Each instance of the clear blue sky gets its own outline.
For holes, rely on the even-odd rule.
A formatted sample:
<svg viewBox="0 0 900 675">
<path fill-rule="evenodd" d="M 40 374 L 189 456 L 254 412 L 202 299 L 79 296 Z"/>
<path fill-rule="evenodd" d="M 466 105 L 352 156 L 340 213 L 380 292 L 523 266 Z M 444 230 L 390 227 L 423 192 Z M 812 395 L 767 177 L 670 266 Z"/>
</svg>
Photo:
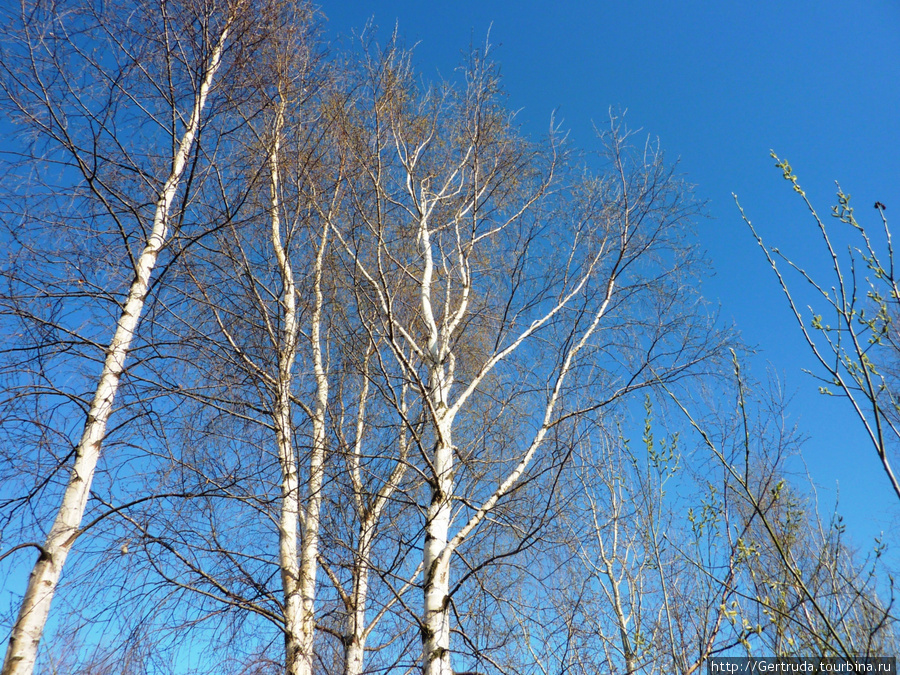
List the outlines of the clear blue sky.
<svg viewBox="0 0 900 675">
<path fill-rule="evenodd" d="M 898 525 L 898 505 L 857 421 L 843 403 L 818 395 L 815 383 L 800 370 L 813 365 L 772 274 L 738 214 L 730 193 L 737 193 L 747 213 L 770 243 L 801 258 L 817 245 L 802 205 L 768 157 L 770 148 L 789 159 L 812 201 L 825 215 L 834 200 L 834 180 L 853 196 L 860 219 L 874 227 L 879 222 L 872 203 L 882 201 L 900 233 L 900 4 L 896 0 L 792 2 L 592 1 L 564 2 L 473 0 L 433 3 L 411 1 L 357 2 L 323 2 L 329 36 L 350 35 L 372 17 L 386 35 L 396 24 L 407 45 L 417 44 L 415 62 L 425 78 L 450 75 L 471 43 L 483 44 L 489 30 L 513 109 L 528 133 L 544 134 L 554 109 L 577 144 L 589 147 L 593 141 L 592 120 L 603 126 L 610 107 L 627 111 L 627 124 L 659 139 L 670 160 L 677 160 L 701 199 L 708 200 L 711 219 L 700 223 L 701 241 L 713 263 L 715 276 L 703 286 L 706 296 L 721 305 L 723 320 L 736 322 L 747 343 L 761 350 L 751 368 L 762 379 L 768 363 L 795 395 L 790 411 L 809 438 L 803 456 L 827 504 L 839 480 L 841 505 L 857 542 L 867 548 L 872 536 Z"/>
</svg>

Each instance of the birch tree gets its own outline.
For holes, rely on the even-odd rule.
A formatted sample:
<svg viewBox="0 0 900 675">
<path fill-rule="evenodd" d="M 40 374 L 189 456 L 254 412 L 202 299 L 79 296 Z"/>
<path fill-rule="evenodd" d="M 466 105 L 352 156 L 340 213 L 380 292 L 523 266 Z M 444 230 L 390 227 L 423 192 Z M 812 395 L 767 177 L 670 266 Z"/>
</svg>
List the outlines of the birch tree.
<svg viewBox="0 0 900 675">
<path fill-rule="evenodd" d="M 401 385 L 399 392 L 390 392 L 391 378 L 377 373 L 376 363 L 384 364 L 389 354 L 375 354 L 375 345 L 364 348 L 359 374 L 361 381 L 356 396 L 348 396 L 352 390 L 341 385 L 337 403 L 340 413 L 335 429 L 336 453 L 344 461 L 335 471 L 335 485 L 343 483 L 343 496 L 336 495 L 327 527 L 330 546 L 322 552 L 324 570 L 339 599 L 343 619 L 332 632 L 342 644 L 341 672 L 345 675 L 360 675 L 365 670 L 367 645 L 382 621 L 410 589 L 421 568 L 409 571 L 412 546 L 404 543 L 405 516 L 401 496 L 412 488 L 408 473 L 411 447 L 408 423 L 412 423 L 415 432 L 421 432 L 421 424 L 417 423 L 407 402 L 409 386 Z M 380 401 L 376 389 L 396 395 L 396 418 L 391 407 Z M 396 549 L 388 552 L 380 541 L 389 537 L 398 542 Z M 374 575 L 381 585 L 380 593 L 375 593 Z M 390 643 L 398 636 L 384 636 Z"/>
<path fill-rule="evenodd" d="M 281 473 L 282 501 L 279 528 L 279 556 L 284 602 L 286 672 L 292 675 L 306 675 L 312 672 L 315 629 L 315 600 L 326 439 L 326 412 L 329 394 L 329 380 L 326 374 L 323 353 L 323 267 L 329 243 L 329 231 L 327 222 L 315 238 L 314 257 L 312 268 L 312 312 L 309 335 L 315 384 L 314 402 L 308 407 L 313 429 L 305 498 L 302 506 L 293 442 L 294 430 L 292 409 L 293 372 L 300 330 L 297 308 L 297 291 L 289 250 L 285 246 L 301 223 L 292 220 L 288 232 L 282 233 L 282 144 L 287 107 L 297 102 L 289 99 L 289 92 L 298 90 L 296 79 L 302 84 L 304 77 L 291 78 L 289 68 L 297 54 L 293 52 L 302 45 L 292 40 L 276 45 L 274 66 L 278 69 L 273 127 L 269 141 L 270 211 L 272 245 L 281 279 L 280 310 L 280 330 L 271 337 L 277 349 L 278 374 L 274 384 L 273 419 Z M 302 538 L 298 541 L 298 529 L 302 522 Z"/>
<path fill-rule="evenodd" d="M 229 226 L 209 253 L 190 262 L 193 288 L 186 296 L 201 309 L 202 327 L 189 338 L 210 360 L 225 359 L 236 366 L 239 376 L 254 384 L 238 396 L 251 395 L 250 405 L 266 417 L 252 420 L 270 432 L 279 468 L 277 510 L 277 566 L 281 583 L 281 602 L 272 607 L 272 596 L 249 600 L 236 588 L 228 590 L 214 572 L 190 564 L 185 567 L 225 605 L 242 596 L 239 605 L 275 623 L 284 635 L 284 671 L 295 675 L 313 671 L 315 626 L 315 602 L 326 443 L 326 414 L 330 384 L 324 353 L 325 331 L 323 278 L 329 244 L 328 226 L 316 229 L 317 221 L 309 218 L 308 197 L 318 189 L 312 183 L 320 149 L 307 144 L 318 131 L 306 128 L 316 117 L 307 110 L 321 82 L 315 68 L 315 42 L 309 30 L 312 12 L 304 6 L 276 3 L 269 18 L 282 27 L 260 51 L 260 95 L 266 98 L 266 112 L 257 119 L 248 115 L 243 119 L 249 151 L 263 154 L 265 183 L 257 184 L 258 203 L 263 211 L 251 215 L 241 228 Z M 295 409 L 298 401 L 311 426 L 311 444 L 301 473 L 296 446 L 298 422 Z M 312 365 L 312 389 L 308 402 L 303 401 L 295 372 L 298 361 Z M 172 582 L 189 589 L 182 570 L 169 577 Z M 269 234 L 262 240 L 254 230 L 262 219 Z M 197 401 L 217 408 L 217 400 L 200 395 Z M 248 574 L 244 583 L 263 586 L 263 582 Z M 303 335 L 303 312 L 308 312 L 307 333 Z M 249 486 L 249 491 L 260 495 L 261 487 Z"/>
<path fill-rule="evenodd" d="M 220 201 L 237 205 L 199 246 L 182 239 L 172 244 L 180 259 L 177 283 L 169 282 L 149 325 L 148 340 L 156 347 L 156 370 L 146 365 L 145 398 L 170 401 L 165 417 L 149 427 L 159 468 L 154 482 L 159 497 L 120 512 L 129 531 L 129 555 L 141 558 L 142 568 L 162 578 L 192 610 L 198 624 L 221 615 L 259 627 L 254 615 L 284 634 L 283 658 L 287 672 L 307 672 L 326 650 L 315 647 L 317 631 L 338 637 L 343 645 L 342 667 L 348 672 L 362 671 L 367 638 L 398 600 L 387 588 L 402 570 L 379 562 L 380 520 L 395 517 L 392 495 L 404 482 L 408 441 L 404 418 L 374 395 L 386 380 L 379 368 L 367 310 L 354 301 L 355 288 L 331 256 L 329 224 L 340 206 L 343 154 L 333 144 L 330 118 L 342 95 L 323 83 L 308 7 L 288 4 L 275 5 L 271 22 L 279 29 L 260 43 L 245 92 L 234 92 L 237 115 L 243 114 L 241 130 L 212 171 L 219 185 L 244 180 L 243 201 L 222 190 Z M 346 491 L 353 518 L 330 517 L 326 551 L 320 545 L 325 507 L 339 503 L 338 484 Z M 317 570 L 321 560 L 327 564 L 326 590 L 344 606 L 336 613 L 315 599 L 321 591 Z M 197 505 L 186 509 L 169 497 L 179 492 Z M 394 591 L 405 594 L 410 584 L 401 580 Z M 330 479 L 326 471 L 327 456 L 334 455 Z M 333 524 L 348 522 L 350 531 L 338 531 Z M 277 479 L 272 479 L 270 457 L 275 459 Z M 401 569 L 407 560 L 391 552 Z M 376 419 L 380 436 L 369 430 Z M 274 589 L 272 568 L 281 584 Z"/>
<path fill-rule="evenodd" d="M 218 81 L 241 9 L 240 2 L 219 7 L 135 5 L 132 13 L 95 14 L 93 6 L 74 4 L 70 7 L 22 5 L 16 33 L 10 35 L 3 54 L 5 104 L 77 181 L 77 189 L 91 209 L 119 229 L 134 274 L 124 298 L 118 299 L 119 312 L 74 455 L 75 461 L 56 516 L 30 577 L 11 636 L 3 668 L 3 674 L 31 673 L 54 593 L 67 556 L 77 537 L 106 431 L 128 355 L 151 285 L 151 276 L 179 213 L 178 196 L 187 197 L 183 184 L 207 116 L 208 101 Z M 120 126 L 142 118 L 139 124 L 155 127 L 148 136 L 165 148 L 161 158 L 156 148 L 138 148 L 123 139 Z M 148 211 L 120 191 L 119 172 L 136 175 L 141 194 L 150 190 L 154 207 Z M 148 60 L 150 50 L 159 51 Z"/>
<path fill-rule="evenodd" d="M 256 140 L 268 144 L 269 203 L 272 261 L 246 254 L 255 237 L 234 229 L 224 249 L 234 267 L 235 284 L 196 280 L 197 287 L 222 339 L 218 347 L 266 393 L 262 408 L 270 411 L 281 471 L 281 503 L 279 511 L 279 566 L 284 598 L 279 616 L 285 636 L 287 673 L 311 672 L 317 655 L 315 636 L 320 631 L 338 636 L 343 644 L 342 667 L 347 674 L 362 673 L 367 638 L 397 598 L 384 602 L 373 618 L 366 618 L 375 545 L 383 515 L 406 473 L 408 412 L 402 387 L 397 399 L 401 418 L 393 422 L 379 419 L 392 441 L 381 440 L 367 429 L 379 398 L 370 396 L 371 382 L 385 382 L 370 364 L 377 358 L 366 310 L 353 301 L 354 285 L 346 282 L 331 253 L 331 222 L 340 220 L 346 158 L 333 141 L 333 107 L 339 105 L 341 92 L 319 91 L 312 102 L 300 100 L 317 86 L 305 76 L 288 77 L 281 72 L 274 97 L 271 129 Z M 338 482 L 347 485 L 354 533 L 328 531 L 328 550 L 322 550 L 323 507 L 342 498 L 331 493 Z M 328 581 L 344 607 L 345 621 L 335 628 L 320 620 L 318 566 L 324 562 Z M 245 287 L 244 299 L 258 318 L 254 325 L 244 323 L 213 286 Z M 303 51 L 295 41 L 288 41 L 277 55 L 279 66 L 288 69 Z M 332 565 L 350 553 L 349 582 L 346 586 Z M 328 455 L 340 457 L 343 469 L 333 469 L 331 489 L 326 486 Z M 301 453 L 302 471 L 295 444 L 308 433 L 308 449 Z M 380 442 L 394 442 L 396 455 L 370 445 Z M 270 287 L 270 263 L 276 269 L 280 291 Z M 294 375 L 297 362 L 309 368 L 311 378 Z M 356 316 L 340 308 L 343 303 L 357 309 Z M 307 114 L 297 112 L 302 106 L 311 109 Z M 262 333 L 262 345 L 253 341 Z M 295 268 L 304 279 L 297 282 Z M 273 350 L 275 361 L 265 351 Z"/>
<path fill-rule="evenodd" d="M 668 314 L 644 314 L 636 349 L 614 355 L 615 338 L 640 325 L 642 318 L 627 311 L 647 311 L 670 282 L 673 303 L 688 299 L 674 279 L 689 266 L 689 256 L 676 255 L 668 267 L 657 254 L 675 251 L 681 228 L 695 211 L 654 149 L 633 156 L 614 127 L 608 151 L 609 172 L 605 177 L 573 178 L 558 138 L 543 153 L 519 137 L 501 103 L 496 70 L 476 53 L 465 71 L 466 86 L 460 93 L 440 86 L 417 93 L 403 57 L 390 49 L 368 65 L 372 107 L 350 111 L 354 134 L 348 141 L 355 164 L 353 228 L 332 227 L 380 318 L 380 333 L 425 410 L 427 430 L 413 439 L 427 489 L 422 496 L 422 610 L 416 618 L 422 634 L 422 668 L 427 675 L 451 673 L 451 570 L 453 558 L 538 463 L 549 431 L 585 410 L 596 409 L 655 379 L 673 377 L 709 355 L 713 345 L 703 325 L 682 315 L 677 326 L 662 318 Z M 462 490 L 467 475 L 457 428 L 487 388 L 504 396 L 494 409 L 499 418 L 518 413 L 518 434 L 479 460 L 489 467 Z"/>
</svg>

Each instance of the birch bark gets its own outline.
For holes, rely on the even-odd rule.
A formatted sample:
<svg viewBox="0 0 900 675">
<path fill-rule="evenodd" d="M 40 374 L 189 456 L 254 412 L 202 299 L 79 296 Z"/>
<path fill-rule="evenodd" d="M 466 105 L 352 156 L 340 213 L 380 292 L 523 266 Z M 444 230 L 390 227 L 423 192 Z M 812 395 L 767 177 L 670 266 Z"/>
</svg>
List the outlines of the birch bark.
<svg viewBox="0 0 900 675">
<path fill-rule="evenodd" d="M 284 600 L 286 672 L 290 675 L 309 675 L 313 669 L 315 626 L 315 602 L 326 443 L 326 415 L 329 392 L 329 382 L 324 362 L 322 336 L 324 308 L 323 280 L 325 256 L 329 243 L 329 224 L 324 224 L 317 246 L 313 272 L 313 308 L 310 331 L 316 394 L 312 417 L 313 436 L 305 498 L 305 514 L 301 504 L 297 465 L 292 442 L 291 397 L 293 382 L 293 365 L 297 357 L 297 344 L 300 331 L 296 303 L 297 291 L 290 259 L 282 242 L 279 195 L 281 189 L 280 166 L 281 135 L 286 111 L 286 98 L 280 93 L 276 119 L 276 130 L 271 159 L 272 240 L 282 279 L 284 319 L 280 340 L 279 367 L 275 411 L 276 437 L 282 474 L 282 502 L 280 520 L 280 561 Z M 302 530 L 302 541 L 297 535 Z"/>
<path fill-rule="evenodd" d="M 281 178 L 280 167 L 281 138 L 284 122 L 286 103 L 283 93 L 279 92 L 272 149 L 270 154 L 271 235 L 282 284 L 282 296 L 283 324 L 279 338 L 278 369 L 273 414 L 281 476 L 281 502 L 279 524 L 279 560 L 284 608 L 285 670 L 288 675 L 299 675 L 305 672 L 303 655 L 304 643 L 302 636 L 303 631 L 298 532 L 301 515 L 299 481 L 293 443 L 293 426 L 291 410 L 291 398 L 293 379 L 293 366 L 296 359 L 299 329 L 296 300 L 296 287 L 291 263 L 282 240 L 280 209 Z"/>
<path fill-rule="evenodd" d="M 318 566 L 319 546 L 326 448 L 326 416 L 329 394 L 329 381 L 324 362 L 322 331 L 324 319 L 324 297 L 322 285 L 326 252 L 329 244 L 329 221 L 325 220 L 314 263 L 314 303 L 311 321 L 310 333 L 316 394 L 312 420 L 313 431 L 306 499 L 306 509 L 302 523 L 303 538 L 302 542 L 299 575 L 299 589 L 301 604 L 298 637 L 300 645 L 298 675 L 307 675 L 312 672 L 314 653 L 316 581 Z"/>
<path fill-rule="evenodd" d="M 426 493 L 415 501 L 422 512 L 422 606 L 416 617 L 422 640 L 421 667 L 425 675 L 452 675 L 450 627 L 454 584 L 466 582 L 452 578 L 454 558 L 508 496 L 531 477 L 552 430 L 656 380 L 680 372 L 707 353 L 705 347 L 674 345 L 668 356 L 668 331 L 680 342 L 680 328 L 660 319 L 658 335 L 634 339 L 626 310 L 647 311 L 638 303 L 666 286 L 683 263 L 655 270 L 657 252 L 677 251 L 678 226 L 692 211 L 679 203 L 678 187 L 651 147 L 641 158 L 624 152 L 615 119 L 607 154 L 613 167 L 607 176 L 556 185 L 555 172 L 568 170 L 554 139 L 543 162 L 531 146 L 519 142 L 491 99 L 498 88 L 494 71 L 475 54 L 466 75 L 467 89 L 462 96 L 431 90 L 418 108 L 408 103 L 416 94 L 405 79 L 404 61 L 389 50 L 371 71 L 372 110 L 358 104 L 370 128 L 349 117 L 354 143 L 348 153 L 360 164 L 358 226 L 335 224 L 332 229 L 381 318 L 378 337 L 390 347 L 404 381 L 413 388 L 428 428 L 416 446 Z M 497 416 L 534 430 L 480 458 L 454 445 L 467 445 L 470 416 L 486 399 L 497 401 L 489 383 L 495 378 L 530 400 L 527 409 Z M 514 380 L 526 372 L 527 382 Z"/>
<path fill-rule="evenodd" d="M 151 276 L 160 252 L 167 242 L 172 206 L 201 125 L 203 111 L 222 60 L 223 51 L 231 29 L 230 21 L 223 29 L 204 69 L 201 84 L 195 96 L 189 121 L 172 159 L 172 167 L 157 200 L 151 233 L 136 263 L 135 275 L 111 340 L 95 392 L 75 454 L 75 461 L 57 516 L 44 544 L 43 550 L 31 573 L 16 622 L 13 627 L 1 675 L 28 675 L 33 672 L 39 644 L 65 561 L 78 535 L 109 419 L 130 347 L 149 291 Z"/>
<path fill-rule="evenodd" d="M 409 588 L 410 583 L 406 584 L 391 601 L 387 602 L 371 620 L 367 622 L 367 610 L 369 602 L 370 575 L 372 571 L 372 556 L 384 509 L 396 491 L 407 470 L 409 442 L 408 435 L 401 422 L 401 432 L 397 442 L 398 452 L 392 470 L 383 484 L 372 497 L 363 479 L 362 462 L 366 429 L 366 404 L 369 393 L 370 361 L 375 347 L 371 347 L 363 366 L 363 382 L 360 393 L 355 436 L 353 447 L 348 453 L 347 470 L 352 488 L 353 500 L 358 520 L 357 542 L 353 560 L 351 589 L 349 595 L 339 590 L 348 612 L 346 632 L 344 638 L 344 662 L 343 675 L 361 675 L 365 665 L 365 650 L 369 636 L 399 596 Z M 400 410 L 403 421 L 407 420 L 408 408 L 406 404 L 407 387 L 402 387 Z M 337 588 L 339 583 L 334 578 Z"/>
</svg>

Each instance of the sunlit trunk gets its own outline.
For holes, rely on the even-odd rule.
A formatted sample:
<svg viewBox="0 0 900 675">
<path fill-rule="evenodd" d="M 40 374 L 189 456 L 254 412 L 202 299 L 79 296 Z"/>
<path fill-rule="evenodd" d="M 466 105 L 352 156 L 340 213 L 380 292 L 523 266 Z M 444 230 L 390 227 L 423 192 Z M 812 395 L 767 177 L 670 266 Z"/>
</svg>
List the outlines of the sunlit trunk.
<svg viewBox="0 0 900 675">
<path fill-rule="evenodd" d="M 447 549 L 451 512 L 453 455 L 448 424 L 435 451 L 433 458 L 436 476 L 431 491 L 431 502 L 427 511 L 423 560 L 424 586 L 423 666 L 424 675 L 453 675 L 450 664 L 449 591 L 450 553 Z"/>
<path fill-rule="evenodd" d="M 353 602 L 349 620 L 349 629 L 345 649 L 344 675 L 361 675 L 364 667 L 364 654 L 367 635 L 366 614 L 370 568 L 369 556 L 370 557 L 375 530 L 374 518 L 370 516 L 360 524 L 360 535 L 354 568 L 352 593 L 351 597 Z"/>
<path fill-rule="evenodd" d="M 300 582 L 299 542 L 298 537 L 301 510 L 297 464 L 292 440 L 293 428 L 291 409 L 291 392 L 299 329 L 296 304 L 296 288 L 291 264 L 282 242 L 280 206 L 281 181 L 280 168 L 281 133 L 283 128 L 286 102 L 280 95 L 272 148 L 269 159 L 270 171 L 271 228 L 272 242 L 279 268 L 282 284 L 283 327 L 279 336 L 278 373 L 273 415 L 281 474 L 281 506 L 279 522 L 279 560 L 284 606 L 284 629 L 286 674 L 299 675 L 305 672 L 303 656 L 303 612 Z"/>
<path fill-rule="evenodd" d="M 39 644 L 65 561 L 78 535 L 106 430 L 129 350 L 149 291 L 151 276 L 161 250 L 167 241 L 170 212 L 201 124 L 201 117 L 211 87 L 219 67 L 229 29 L 225 27 L 206 67 L 201 85 L 195 97 L 190 119 L 172 160 L 172 169 L 158 197 L 151 233 L 143 250 L 136 262 L 135 276 L 107 351 L 104 364 L 75 455 L 75 462 L 55 521 L 47 537 L 41 554 L 31 573 L 16 622 L 13 627 L 1 675 L 29 675 L 33 672 Z"/>
<path fill-rule="evenodd" d="M 314 658 L 316 578 L 317 574 L 326 446 L 326 414 L 329 392 L 329 382 L 325 369 L 322 342 L 323 312 L 324 298 L 322 288 L 323 269 L 329 237 L 329 229 L 326 223 L 321 236 L 314 269 L 314 304 L 311 326 L 311 340 L 314 376 L 316 383 L 316 400 L 313 415 L 313 435 L 310 459 L 300 569 L 301 618 L 299 631 L 301 668 L 297 671 L 298 675 L 310 675 Z"/>
</svg>

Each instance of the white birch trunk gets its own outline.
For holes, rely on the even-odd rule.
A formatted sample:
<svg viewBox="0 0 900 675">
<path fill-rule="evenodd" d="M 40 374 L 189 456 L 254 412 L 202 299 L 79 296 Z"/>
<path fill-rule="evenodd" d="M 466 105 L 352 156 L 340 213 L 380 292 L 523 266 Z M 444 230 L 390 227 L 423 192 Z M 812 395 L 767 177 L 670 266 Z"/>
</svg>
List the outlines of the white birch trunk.
<svg viewBox="0 0 900 675">
<path fill-rule="evenodd" d="M 370 352 L 366 357 L 363 373 L 363 381 L 357 418 L 356 435 L 354 446 L 347 463 L 353 490 L 353 496 L 359 522 L 357 544 L 355 549 L 351 594 L 344 598 L 348 613 L 346 631 L 344 637 L 344 660 L 343 675 L 361 675 L 364 669 L 366 643 L 369 635 L 396 599 L 388 602 L 368 624 L 366 618 L 371 567 L 371 555 L 381 515 L 390 498 L 394 493 L 406 472 L 408 449 L 408 437 L 402 432 L 398 441 L 399 452 L 396 463 L 388 479 L 378 491 L 373 502 L 369 504 L 361 470 L 366 404 L 369 388 L 369 364 Z M 405 418 L 408 411 L 405 403 L 406 391 L 404 387 L 400 414 Z M 412 582 L 409 582 L 397 595 L 402 595 Z"/>
<path fill-rule="evenodd" d="M 106 429 L 129 350 L 148 294 L 151 276 L 159 254 L 167 240 L 170 210 L 201 124 L 201 116 L 218 69 L 229 30 L 226 25 L 207 65 L 200 88 L 195 97 L 190 120 L 172 161 L 172 168 L 157 201 L 151 234 L 136 264 L 135 276 L 108 349 L 95 393 L 75 455 L 76 459 L 57 516 L 44 544 L 44 549 L 30 576 L 17 619 L 13 627 L 1 675 L 31 675 L 34 669 L 39 644 L 65 561 L 79 532 Z"/>
<path fill-rule="evenodd" d="M 369 563 L 375 530 L 375 518 L 370 518 L 361 522 L 360 531 L 360 538 L 356 555 L 352 593 L 353 605 L 349 620 L 349 632 L 345 646 L 344 675 L 361 675 L 364 667 L 364 654 L 367 635 L 366 614 L 370 567 Z"/>
<path fill-rule="evenodd" d="M 316 401 L 313 416 L 313 438 L 310 458 L 306 512 L 304 519 L 299 581 L 300 585 L 301 607 L 300 629 L 298 633 L 300 644 L 300 664 L 296 675 L 311 675 L 314 657 L 316 579 L 318 567 L 320 516 L 323 497 L 323 486 L 326 443 L 326 414 L 329 392 L 328 378 L 325 370 L 321 338 L 324 302 L 322 288 L 323 266 L 329 238 L 329 224 L 325 223 L 315 263 L 314 278 L 314 305 L 311 329 L 314 377 L 316 381 Z"/>
<path fill-rule="evenodd" d="M 448 542 L 452 511 L 453 481 L 453 459 L 452 430 L 455 413 L 449 409 L 449 397 L 453 382 L 453 358 L 448 349 L 450 335 L 444 322 L 445 335 L 440 335 L 431 300 L 431 291 L 434 263 L 426 210 L 420 222 L 419 242 L 423 253 L 424 265 L 420 288 L 420 298 L 424 317 L 430 333 L 426 354 L 430 361 L 428 390 L 426 394 L 434 423 L 436 437 L 431 488 L 431 499 L 426 515 L 423 555 L 423 574 L 424 614 L 422 631 L 424 675 L 452 675 L 450 659 L 449 587 L 450 557 Z M 449 366 L 445 366 L 444 361 L 449 358 Z"/>
<path fill-rule="evenodd" d="M 452 482 L 453 459 L 450 423 L 438 433 L 441 439 L 434 453 L 435 482 L 432 486 L 431 501 L 426 516 L 423 561 L 424 584 L 423 663 L 423 675 L 452 675 L 450 660 L 449 591 L 450 552 L 447 548 L 451 516 L 453 487 Z"/>
<path fill-rule="evenodd" d="M 423 561 L 424 576 L 423 675 L 453 675 L 450 659 L 449 592 L 451 558 L 458 547 L 496 505 L 516 484 L 527 469 L 549 430 L 562 387 L 577 354 L 585 345 L 606 312 L 615 286 L 615 269 L 608 278 L 602 303 L 593 316 L 593 320 L 575 343 L 568 348 L 557 375 L 556 382 L 544 409 L 544 420 L 523 457 L 494 492 L 459 531 L 450 539 L 449 532 L 452 514 L 453 482 L 453 463 L 452 426 L 456 414 L 477 385 L 495 364 L 514 350 L 543 323 L 560 310 L 586 281 L 593 270 L 593 262 L 587 273 L 569 294 L 565 295 L 552 310 L 531 324 L 512 344 L 489 360 L 465 390 L 459 394 L 453 404 L 449 404 L 451 390 L 454 382 L 454 356 L 449 350 L 450 335 L 447 322 L 443 322 L 445 334 L 440 335 L 433 317 L 430 290 L 433 263 L 427 228 L 423 221 L 420 237 L 425 262 L 421 288 L 421 300 L 426 323 L 433 330 L 427 354 L 432 361 L 429 386 L 426 397 L 434 419 L 436 444 L 433 460 L 433 476 L 431 500 L 426 516 Z M 467 296 L 464 292 L 456 316 L 461 318 L 466 308 Z"/>
<path fill-rule="evenodd" d="M 369 359 L 372 353 L 367 353 L 364 366 L 353 451 L 348 460 L 348 472 L 352 484 L 354 501 L 359 520 L 358 540 L 353 572 L 353 580 L 348 611 L 348 623 L 344 646 L 344 662 L 343 675 L 361 675 L 364 667 L 365 647 L 369 629 L 366 624 L 366 615 L 370 567 L 370 557 L 380 508 L 377 502 L 370 510 L 368 506 L 363 486 L 361 468 L 362 446 L 365 424 L 366 404 L 369 387 Z M 390 491 L 390 481 L 382 490 Z"/>
<path fill-rule="evenodd" d="M 279 561 L 284 607 L 285 670 L 288 675 L 299 675 L 304 672 L 302 655 L 303 643 L 302 601 L 300 591 L 300 572 L 298 530 L 300 519 L 299 481 L 292 439 L 293 427 L 291 411 L 291 392 L 299 329 L 296 307 L 296 287 L 289 258 L 282 243 L 280 208 L 280 193 L 281 189 L 280 166 L 281 133 L 283 128 L 286 100 L 280 95 L 275 124 L 275 130 L 270 158 L 271 237 L 282 281 L 283 327 L 279 337 L 278 374 L 273 414 L 281 476 L 281 506 L 279 522 Z"/>
</svg>

